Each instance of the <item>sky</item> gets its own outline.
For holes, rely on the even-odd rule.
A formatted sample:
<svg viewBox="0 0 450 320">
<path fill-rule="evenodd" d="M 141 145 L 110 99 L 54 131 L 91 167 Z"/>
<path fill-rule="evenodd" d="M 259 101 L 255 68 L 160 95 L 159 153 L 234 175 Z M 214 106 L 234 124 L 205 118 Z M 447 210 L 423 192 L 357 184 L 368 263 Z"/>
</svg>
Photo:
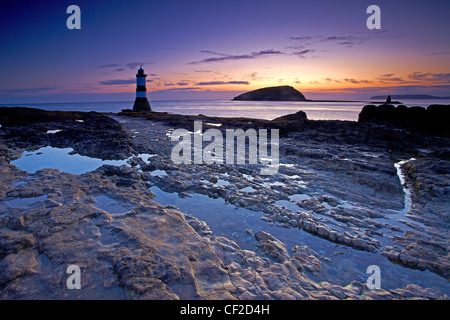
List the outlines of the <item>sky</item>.
<svg viewBox="0 0 450 320">
<path fill-rule="evenodd" d="M 291 85 L 310 99 L 342 99 L 359 100 L 382 94 L 427 94 L 450 97 L 450 1 L 446 0 L 313 0 L 226 0 L 102 1 L 88 0 L 30 1 L 0 0 L 0 103 L 88 102 L 93 101 L 133 101 L 135 96 L 137 70 L 141 64 L 148 75 L 146 82 L 149 100 L 177 100 L 230 99 L 241 93 L 268 86 Z M 381 29 L 369 29 L 365 23 L 371 15 L 366 12 L 368 7 L 374 4 L 380 7 Z M 65 12 L 71 4 L 80 7 L 80 29 L 68 29 L 66 23 L 71 14 Z"/>
</svg>

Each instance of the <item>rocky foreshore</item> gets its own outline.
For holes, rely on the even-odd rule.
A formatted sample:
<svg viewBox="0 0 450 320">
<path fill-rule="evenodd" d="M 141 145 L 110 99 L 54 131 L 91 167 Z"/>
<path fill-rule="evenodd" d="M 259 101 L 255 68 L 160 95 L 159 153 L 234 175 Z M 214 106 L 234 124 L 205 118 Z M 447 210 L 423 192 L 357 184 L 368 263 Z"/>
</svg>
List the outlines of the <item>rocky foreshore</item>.
<svg viewBox="0 0 450 320">
<path fill-rule="evenodd" d="M 49 112 L 0 107 L 0 298 L 5 299 L 347 299 L 447 299 L 450 264 L 448 231 L 450 208 L 450 147 L 445 130 L 433 133 L 369 117 L 360 122 L 330 121 L 309 121 L 302 112 L 272 120 L 214 118 L 203 116 L 182 116 L 160 113 L 137 113 L 103 114 L 75 112 Z M 202 120 L 205 129 L 275 128 L 280 130 L 280 166 L 277 174 L 265 177 L 259 174 L 260 165 L 175 165 L 169 156 L 175 143 L 170 140 L 170 133 L 178 127 L 193 131 L 193 120 Z M 184 198 L 202 194 L 212 199 L 222 199 L 228 205 L 262 214 L 258 220 L 273 231 L 248 228 L 242 237 L 252 238 L 253 248 L 243 248 L 236 239 L 216 234 L 206 222 L 172 205 L 160 205 L 155 197 L 155 189 Z M 26 150 L 34 150 L 45 146 L 73 148 L 76 153 L 102 159 L 129 159 L 126 166 L 103 165 L 96 170 L 77 175 L 62 172 L 53 168 L 27 172 L 12 164 Z M 382 289 L 369 289 L 365 281 L 354 274 L 365 273 L 368 264 L 380 264 L 382 271 Z M 81 270 L 81 290 L 70 290 L 66 285 L 68 265 L 78 265 Z M 399 167 L 411 194 L 410 209 L 395 164 L 413 158 Z M 400 283 L 394 278 L 404 273 L 408 279 Z M 286 232 L 300 237 L 281 240 Z"/>
</svg>

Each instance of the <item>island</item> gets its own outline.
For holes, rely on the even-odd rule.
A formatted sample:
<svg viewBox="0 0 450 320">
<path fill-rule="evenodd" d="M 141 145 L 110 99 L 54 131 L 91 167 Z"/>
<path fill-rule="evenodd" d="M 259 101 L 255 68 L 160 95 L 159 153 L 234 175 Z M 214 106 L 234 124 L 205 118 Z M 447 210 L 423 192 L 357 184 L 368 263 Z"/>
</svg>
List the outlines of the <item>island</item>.
<svg viewBox="0 0 450 320">
<path fill-rule="evenodd" d="M 233 98 L 233 100 L 250 101 L 309 101 L 303 94 L 291 86 L 283 86 L 267 87 L 244 93 Z"/>
</svg>

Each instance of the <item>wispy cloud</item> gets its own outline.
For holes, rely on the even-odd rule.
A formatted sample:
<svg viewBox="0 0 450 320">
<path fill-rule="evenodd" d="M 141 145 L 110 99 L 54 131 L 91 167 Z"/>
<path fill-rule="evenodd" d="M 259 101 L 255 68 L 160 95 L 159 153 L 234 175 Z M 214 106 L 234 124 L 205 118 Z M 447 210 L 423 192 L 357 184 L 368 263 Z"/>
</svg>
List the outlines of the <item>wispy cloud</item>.
<svg viewBox="0 0 450 320">
<path fill-rule="evenodd" d="M 395 82 L 405 82 L 405 80 L 404 79 L 399 77 L 395 77 L 393 73 L 389 73 L 391 74 L 384 74 L 377 77 L 376 79 L 382 82 L 388 82 L 386 83 Z"/>
<path fill-rule="evenodd" d="M 126 69 L 131 69 L 135 70 L 139 68 L 141 65 L 150 64 L 154 64 L 151 62 L 147 63 L 141 62 L 130 62 L 124 65 L 120 64 L 113 63 L 115 64 L 104 64 L 96 67 L 99 69 L 107 69 L 108 72 L 113 71 L 117 72 L 121 72 L 125 70 Z"/>
<path fill-rule="evenodd" d="M 110 68 L 119 67 L 119 64 L 103 64 L 105 65 L 101 65 L 96 68 L 100 68 L 98 69 Z"/>
<path fill-rule="evenodd" d="M 305 49 L 303 50 L 294 52 L 291 54 L 298 56 L 302 58 L 305 58 L 305 55 L 312 53 L 316 52 L 315 51 L 314 49 Z"/>
<path fill-rule="evenodd" d="M 365 84 L 372 83 L 372 81 L 368 80 L 362 80 L 351 78 L 345 78 L 347 79 L 343 79 L 345 83 L 346 82 L 354 84 Z"/>
<path fill-rule="evenodd" d="M 194 70 L 194 72 L 201 73 L 212 73 L 215 71 L 209 70 Z"/>
<path fill-rule="evenodd" d="M 157 92 L 174 91 L 191 91 L 201 89 L 200 87 L 183 87 L 179 88 L 171 88 L 159 90 L 151 91 L 152 92 Z"/>
<path fill-rule="evenodd" d="M 444 82 L 450 82 L 450 73 L 431 73 L 415 72 L 407 76 L 411 79 L 419 81 Z"/>
<path fill-rule="evenodd" d="M 142 66 L 140 65 L 144 65 L 144 63 L 142 62 L 129 62 L 131 63 L 126 63 L 128 64 L 124 65 L 130 69 L 137 69 L 135 68 Z"/>
<path fill-rule="evenodd" d="M 366 40 L 366 37 L 353 35 L 333 35 L 325 36 L 322 35 L 318 36 L 303 36 L 289 37 L 289 39 L 297 42 L 301 42 L 307 45 L 315 44 L 320 43 L 335 43 L 338 45 L 346 47 L 352 47 L 356 44 L 360 44 Z"/>
<path fill-rule="evenodd" d="M 26 88 L 14 89 L 10 89 L 4 90 L 5 92 L 14 93 L 36 93 L 49 91 L 57 89 L 59 89 L 59 87 L 40 87 L 36 88 Z"/>
<path fill-rule="evenodd" d="M 99 81 L 99 84 L 104 85 L 123 85 L 136 84 L 136 80 L 134 79 L 115 79 L 111 80 Z M 146 80 L 147 83 L 153 82 L 153 80 Z"/>
<path fill-rule="evenodd" d="M 134 80 L 129 79 L 131 80 L 115 79 L 117 80 L 110 80 L 100 81 L 99 83 L 102 85 L 126 85 L 133 84 L 137 81 L 133 79 Z"/>
<path fill-rule="evenodd" d="M 201 86 L 216 85 L 220 85 L 235 84 L 247 85 L 251 84 L 247 81 L 227 81 L 229 82 L 221 81 L 211 81 L 207 82 L 199 82 L 195 84 Z"/>
<path fill-rule="evenodd" d="M 325 78 L 326 83 L 327 82 L 330 82 L 341 83 L 341 81 L 337 79 L 328 77 L 329 78 Z"/>
<path fill-rule="evenodd" d="M 252 52 L 248 54 L 236 55 L 232 55 L 204 50 L 200 52 L 205 53 L 216 55 L 216 57 L 212 57 L 204 59 L 197 61 L 187 63 L 190 64 L 198 64 L 216 62 L 227 61 L 232 60 L 255 59 L 262 56 L 277 55 L 284 54 L 284 53 L 278 50 L 270 49 L 269 50 L 265 50 L 254 52 Z"/>
</svg>

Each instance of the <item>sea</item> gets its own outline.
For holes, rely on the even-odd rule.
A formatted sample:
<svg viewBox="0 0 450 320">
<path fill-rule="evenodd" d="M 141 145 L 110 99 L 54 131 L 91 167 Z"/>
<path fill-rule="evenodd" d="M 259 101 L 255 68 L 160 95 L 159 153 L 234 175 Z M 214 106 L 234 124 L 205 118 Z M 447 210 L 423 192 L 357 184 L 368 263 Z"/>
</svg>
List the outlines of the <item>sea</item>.
<svg viewBox="0 0 450 320">
<path fill-rule="evenodd" d="M 149 101 L 153 111 L 175 113 L 173 114 L 194 115 L 202 114 L 207 116 L 228 117 L 242 117 L 264 119 L 271 120 L 278 117 L 300 111 L 304 111 L 307 115 L 308 119 L 315 120 L 333 120 L 358 121 L 358 115 L 363 107 L 368 104 L 381 104 L 374 101 L 317 101 L 245 101 L 222 100 L 167 100 L 163 101 Z M 117 113 L 124 109 L 132 109 L 133 101 L 117 101 L 115 102 L 82 102 L 60 103 L 35 103 L 13 104 L 0 104 L 0 106 L 15 107 L 24 107 L 37 108 L 52 111 L 56 110 L 65 111 L 87 111 L 108 112 Z M 419 106 L 426 107 L 433 104 L 443 104 L 450 105 L 450 99 L 436 99 L 432 100 L 420 99 L 402 100 L 401 103 L 409 107 L 414 106 Z"/>
</svg>

